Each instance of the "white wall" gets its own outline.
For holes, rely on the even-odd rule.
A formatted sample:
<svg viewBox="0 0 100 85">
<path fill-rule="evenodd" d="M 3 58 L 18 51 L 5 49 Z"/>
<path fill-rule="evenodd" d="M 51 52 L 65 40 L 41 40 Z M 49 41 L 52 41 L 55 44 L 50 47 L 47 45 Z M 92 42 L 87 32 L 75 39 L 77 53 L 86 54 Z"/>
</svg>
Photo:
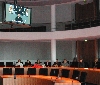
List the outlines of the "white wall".
<svg viewBox="0 0 100 85">
<path fill-rule="evenodd" d="M 72 59 L 76 56 L 74 55 L 75 53 L 76 49 L 77 48 L 73 48 L 73 43 L 75 41 L 65 41 L 61 40 L 63 41 L 57 41 L 56 48 L 57 46 L 57 53 L 56 51 L 57 55 L 56 53 L 57 59 L 61 60 L 65 59 L 70 60 L 74 60 Z M 74 44 L 75 47 L 77 45 L 75 44 Z M 73 53 L 73 49 L 74 51 L 74 54 Z"/>
<path fill-rule="evenodd" d="M 51 10 L 50 6 L 38 6 L 36 7 L 32 7 L 32 23 L 50 23 L 51 21 Z"/>
<path fill-rule="evenodd" d="M 7 60 L 19 60 L 17 59 L 28 60 L 26 59 L 33 60 L 42 59 L 47 60 L 45 59 L 50 59 L 50 43 L 43 42 L 45 43 L 41 42 L 4 42 L 2 43 L 1 41 L 0 46 L 0 53 L 1 51 L 0 57 L 1 61 L 2 59 Z"/>
<path fill-rule="evenodd" d="M 64 22 L 71 21 L 72 16 L 71 13 L 72 12 L 71 9 L 71 4 L 64 4 L 60 5 L 56 5 L 56 22 Z"/>
<path fill-rule="evenodd" d="M 66 30 L 65 29 L 65 23 L 69 22 L 70 21 L 75 20 L 75 3 L 66 3 L 68 4 L 64 4 L 56 5 L 56 21 L 57 23 L 56 24 L 57 28 L 56 26 L 57 29 L 55 30 L 60 31 Z M 51 21 L 51 7 L 49 6 L 34 6 L 36 7 L 32 7 L 32 23 L 35 23 L 31 25 L 34 27 L 37 26 L 35 27 L 40 26 L 46 26 L 47 29 L 46 30 L 47 32 L 51 31 L 51 23 L 50 25 Z M 44 23 L 46 24 L 43 24 Z"/>
<path fill-rule="evenodd" d="M 51 23 L 51 7 L 49 6 L 34 6 L 36 7 L 32 7 L 32 23 Z M 73 15 L 75 11 L 74 10 L 75 6 L 74 8 L 74 4 L 69 3 L 67 4 L 56 5 L 56 22 L 65 22 L 73 20 L 71 19 L 74 18 L 75 15 Z"/>
<path fill-rule="evenodd" d="M 24 62 L 28 59 L 33 63 L 36 62 L 37 59 L 39 59 L 43 62 L 47 60 L 50 60 L 51 58 L 51 43 L 49 42 L 38 42 L 34 41 L 36 42 L 0 42 L 0 62 L 2 61 L 6 62 L 8 61 L 12 62 L 10 61 L 15 62 L 13 61 L 17 62 L 18 59 L 21 59 L 23 63 Z M 72 58 L 72 41 L 57 41 L 57 58 L 61 61 L 65 58 L 68 60 L 72 60 L 73 56 Z"/>
</svg>

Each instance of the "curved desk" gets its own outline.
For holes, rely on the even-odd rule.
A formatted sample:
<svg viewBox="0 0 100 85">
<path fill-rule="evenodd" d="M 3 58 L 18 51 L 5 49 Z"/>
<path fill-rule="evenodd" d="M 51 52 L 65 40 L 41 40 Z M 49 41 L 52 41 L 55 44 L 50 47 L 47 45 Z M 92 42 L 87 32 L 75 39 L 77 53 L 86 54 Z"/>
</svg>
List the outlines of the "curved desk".
<svg viewBox="0 0 100 85">
<path fill-rule="evenodd" d="M 83 68 L 78 68 L 64 67 L 50 67 L 46 68 L 48 69 L 48 76 L 50 76 L 50 73 L 51 69 L 59 69 L 59 75 L 61 75 L 61 71 L 62 69 L 66 69 L 70 70 L 69 74 L 69 78 L 72 78 L 73 70 L 79 70 L 81 72 L 86 72 L 87 73 L 86 82 L 92 83 L 95 84 L 100 85 L 100 69 L 96 69 L 90 68 L 91 69 Z M 24 75 L 27 75 L 27 72 L 28 68 L 32 68 L 30 67 L 24 67 Z M 36 75 L 39 75 L 39 69 L 41 68 L 36 68 Z M 1 66 L 0 71 L 0 75 L 3 75 L 3 69 Z M 15 68 L 12 68 L 12 74 L 13 76 L 15 72 Z M 5 66 L 4 68 L 6 68 Z M 9 68 L 11 68 L 10 66 Z"/>
<path fill-rule="evenodd" d="M 3 83 L 1 84 L 0 85 L 81 85 L 80 82 L 69 78 L 58 78 L 53 76 L 49 76 L 35 75 L 27 76 L 29 75 L 22 75 L 24 76 L 20 75 L 17 75 L 15 80 L 13 75 L 9 76 L 10 75 L 3 75 L 2 77 L 1 75 L 0 81 Z"/>
</svg>

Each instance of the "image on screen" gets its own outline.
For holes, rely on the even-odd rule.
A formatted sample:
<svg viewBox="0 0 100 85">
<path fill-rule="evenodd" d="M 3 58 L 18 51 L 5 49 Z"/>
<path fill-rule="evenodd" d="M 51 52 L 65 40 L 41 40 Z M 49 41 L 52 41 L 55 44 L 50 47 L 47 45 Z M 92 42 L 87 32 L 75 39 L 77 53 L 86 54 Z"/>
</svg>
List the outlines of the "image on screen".
<svg viewBox="0 0 100 85">
<path fill-rule="evenodd" d="M 6 4 L 6 20 L 5 18 L 6 22 L 10 22 L 11 20 L 11 22 L 20 23 L 18 24 L 22 23 L 26 24 L 30 24 L 31 20 L 30 22 L 30 18 L 31 14 L 30 16 L 31 12 L 31 9 L 27 8 L 23 6 L 14 5 L 10 4 Z"/>
</svg>

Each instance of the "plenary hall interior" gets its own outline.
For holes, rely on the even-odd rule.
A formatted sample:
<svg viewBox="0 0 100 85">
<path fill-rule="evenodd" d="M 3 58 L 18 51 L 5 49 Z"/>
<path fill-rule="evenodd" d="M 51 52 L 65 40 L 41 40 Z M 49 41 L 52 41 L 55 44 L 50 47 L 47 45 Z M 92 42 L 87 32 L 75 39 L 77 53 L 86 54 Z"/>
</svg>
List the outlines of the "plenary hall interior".
<svg viewBox="0 0 100 85">
<path fill-rule="evenodd" d="M 100 26 L 100 0 L 0 0 L 0 85 L 100 85 Z"/>
</svg>

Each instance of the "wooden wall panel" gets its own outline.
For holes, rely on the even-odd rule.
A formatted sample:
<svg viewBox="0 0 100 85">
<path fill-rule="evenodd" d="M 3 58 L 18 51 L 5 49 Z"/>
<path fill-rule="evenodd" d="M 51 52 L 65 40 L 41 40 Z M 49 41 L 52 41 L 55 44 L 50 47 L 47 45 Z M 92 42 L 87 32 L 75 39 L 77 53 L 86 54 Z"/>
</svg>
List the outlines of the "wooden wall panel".
<svg viewBox="0 0 100 85">
<path fill-rule="evenodd" d="M 94 61 L 97 56 L 97 48 L 98 50 L 97 45 L 97 40 L 88 40 L 87 42 L 83 41 L 77 41 L 77 53 L 78 59 L 81 59 L 81 57 L 84 61 L 89 63 L 91 67 L 92 62 L 94 62 Z"/>
<path fill-rule="evenodd" d="M 98 13 L 99 9 L 98 11 L 99 6 L 98 8 L 98 2 L 95 0 L 92 1 L 94 2 L 88 3 L 84 2 L 84 4 L 78 4 L 80 3 L 75 4 L 75 15 L 76 21 L 84 21 L 92 19 L 92 20 L 96 19 L 97 15 L 98 17 Z"/>
</svg>

